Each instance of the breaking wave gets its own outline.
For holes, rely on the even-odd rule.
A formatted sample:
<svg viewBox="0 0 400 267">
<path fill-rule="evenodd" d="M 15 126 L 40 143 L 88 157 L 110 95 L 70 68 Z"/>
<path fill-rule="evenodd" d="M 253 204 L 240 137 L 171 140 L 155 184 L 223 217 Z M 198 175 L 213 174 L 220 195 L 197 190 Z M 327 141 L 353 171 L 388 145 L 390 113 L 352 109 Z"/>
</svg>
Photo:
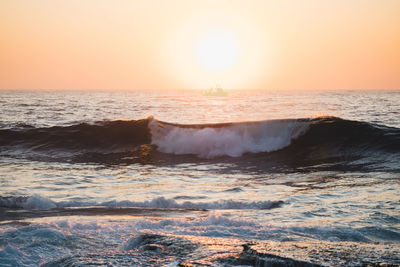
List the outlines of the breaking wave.
<svg viewBox="0 0 400 267">
<path fill-rule="evenodd" d="M 303 134 L 307 131 L 310 121 L 300 120 L 277 120 L 229 124 L 213 125 L 193 125 L 187 126 L 177 125 L 151 120 L 149 124 L 152 137 L 152 144 L 156 145 L 161 152 L 175 154 L 193 154 L 203 158 L 213 158 L 219 156 L 239 157 L 246 153 L 250 153 L 269 152 L 278 150 L 290 145 L 291 141 Z"/>
<path fill-rule="evenodd" d="M 326 117 L 302 119 L 268 120 L 264 121 L 214 124 L 196 124 L 188 125 L 163 122 L 150 117 L 146 119 L 125 121 L 102 121 L 91 124 L 85 123 L 62 127 L 58 126 L 45 128 L 23 127 L 6 128 L 0 129 L 0 152 L 2 156 L 13 155 L 22 155 L 40 160 L 44 158 L 55 160 L 67 159 L 78 162 L 106 162 L 110 163 L 133 158 L 130 162 L 142 162 L 144 157 L 151 158 L 157 151 L 159 159 L 163 154 L 190 155 L 208 159 L 224 156 L 233 157 L 240 157 L 246 154 L 266 153 L 277 151 L 290 151 L 284 156 L 289 158 L 320 157 L 333 157 L 354 154 L 372 154 L 367 151 L 375 151 L 396 153 L 400 152 L 400 129 L 377 125 L 365 122 L 352 121 L 334 117 Z"/>
</svg>

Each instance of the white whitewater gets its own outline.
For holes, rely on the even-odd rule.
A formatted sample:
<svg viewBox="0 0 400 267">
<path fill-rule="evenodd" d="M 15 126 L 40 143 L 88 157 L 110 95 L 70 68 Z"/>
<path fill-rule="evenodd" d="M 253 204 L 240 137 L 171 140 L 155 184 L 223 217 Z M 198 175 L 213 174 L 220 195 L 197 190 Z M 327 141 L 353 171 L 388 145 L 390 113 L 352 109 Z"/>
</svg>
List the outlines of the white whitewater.
<svg viewBox="0 0 400 267">
<path fill-rule="evenodd" d="M 278 150 L 290 145 L 292 140 L 295 139 L 306 132 L 311 122 L 296 120 L 275 120 L 255 122 L 237 123 L 223 127 L 209 127 L 201 128 L 181 127 L 160 122 L 153 118 L 149 124 L 152 137 L 152 144 L 157 145 L 159 152 L 181 155 L 182 154 L 192 154 L 202 158 L 212 158 L 222 156 L 239 157 L 245 153 L 249 153 L 270 152 Z"/>
</svg>

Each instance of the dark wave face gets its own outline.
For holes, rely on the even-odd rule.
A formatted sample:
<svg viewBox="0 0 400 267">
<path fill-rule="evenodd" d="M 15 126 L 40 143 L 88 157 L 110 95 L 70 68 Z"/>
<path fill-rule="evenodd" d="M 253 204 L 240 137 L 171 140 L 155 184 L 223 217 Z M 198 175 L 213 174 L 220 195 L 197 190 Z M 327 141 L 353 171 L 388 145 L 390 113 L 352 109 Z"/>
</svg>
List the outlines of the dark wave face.
<svg viewBox="0 0 400 267">
<path fill-rule="evenodd" d="M 97 162 L 105 163 L 109 161 L 115 162 L 134 151 L 140 150 L 142 145 L 151 143 L 151 136 L 148 127 L 148 119 L 143 120 L 121 121 L 103 121 L 92 124 L 83 123 L 75 125 L 63 127 L 58 126 L 46 128 L 22 127 L 17 128 L 0 130 L 0 150 L 3 155 L 49 161 Z"/>
<path fill-rule="evenodd" d="M 279 152 L 279 157 L 290 159 L 294 166 L 298 167 L 305 166 L 314 166 L 324 164 L 323 168 L 335 170 L 341 169 L 344 170 L 386 170 L 399 171 L 400 161 L 400 129 L 383 126 L 362 122 L 346 120 L 334 117 L 321 118 L 314 119 L 306 133 L 291 143 L 291 145 Z"/>
<path fill-rule="evenodd" d="M 375 162 L 391 162 L 398 163 L 400 152 L 400 129 L 331 117 L 324 117 L 313 119 L 295 119 L 232 123 L 183 125 L 158 121 L 150 117 L 146 119 L 126 121 L 103 121 L 92 124 L 85 123 L 63 127 L 36 128 L 32 127 L 21 127 L 0 130 L 0 151 L 3 156 L 44 160 L 109 163 L 159 163 L 163 162 L 176 163 L 187 161 L 228 161 L 260 166 L 285 165 L 297 167 L 373 158 Z"/>
<path fill-rule="evenodd" d="M 37 128 L 25 127 L 1 130 L 0 133 L 0 143 L 1 147 L 16 146 L 28 147 L 37 150 L 50 150 L 54 149 L 67 150 L 84 150 L 113 151 L 123 149 L 129 149 L 138 145 L 150 142 L 150 138 L 147 125 L 149 120 L 139 120 L 135 121 L 108 121 L 98 122 L 94 124 L 89 124 L 83 123 L 65 127 L 61 127 L 57 126 L 48 128 Z"/>
</svg>

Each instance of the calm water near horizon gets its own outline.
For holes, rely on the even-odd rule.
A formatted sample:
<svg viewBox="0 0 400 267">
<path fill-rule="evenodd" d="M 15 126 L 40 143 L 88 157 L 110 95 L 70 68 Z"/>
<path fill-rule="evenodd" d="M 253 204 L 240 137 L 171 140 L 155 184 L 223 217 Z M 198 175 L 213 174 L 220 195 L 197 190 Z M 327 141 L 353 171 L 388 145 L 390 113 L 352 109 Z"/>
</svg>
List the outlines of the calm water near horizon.
<svg viewBox="0 0 400 267">
<path fill-rule="evenodd" d="M 277 264 L 299 266 L 357 266 L 382 263 L 400 265 L 400 91 L 231 91 L 228 96 L 220 97 L 203 96 L 200 91 L 174 91 L 162 92 L 126 91 L 0 90 L 0 266 L 81 266 L 85 265 L 146 266 L 247 266 Z"/>
</svg>

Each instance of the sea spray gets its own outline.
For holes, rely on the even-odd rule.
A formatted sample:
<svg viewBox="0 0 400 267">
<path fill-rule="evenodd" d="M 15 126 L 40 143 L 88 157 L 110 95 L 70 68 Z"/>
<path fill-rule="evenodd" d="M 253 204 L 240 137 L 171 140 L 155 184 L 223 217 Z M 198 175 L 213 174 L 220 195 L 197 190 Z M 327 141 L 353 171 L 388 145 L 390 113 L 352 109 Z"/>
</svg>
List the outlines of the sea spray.
<svg viewBox="0 0 400 267">
<path fill-rule="evenodd" d="M 157 145 L 160 152 L 175 154 L 194 154 L 201 158 L 212 158 L 220 156 L 240 157 L 245 153 L 250 153 L 269 152 L 278 150 L 290 145 L 291 141 L 306 132 L 310 123 L 309 121 L 299 120 L 273 120 L 267 121 L 238 123 L 220 127 L 209 127 L 205 126 L 201 128 L 193 126 L 181 127 L 178 125 L 167 124 L 153 119 L 149 122 L 152 138 L 152 144 Z"/>
</svg>

